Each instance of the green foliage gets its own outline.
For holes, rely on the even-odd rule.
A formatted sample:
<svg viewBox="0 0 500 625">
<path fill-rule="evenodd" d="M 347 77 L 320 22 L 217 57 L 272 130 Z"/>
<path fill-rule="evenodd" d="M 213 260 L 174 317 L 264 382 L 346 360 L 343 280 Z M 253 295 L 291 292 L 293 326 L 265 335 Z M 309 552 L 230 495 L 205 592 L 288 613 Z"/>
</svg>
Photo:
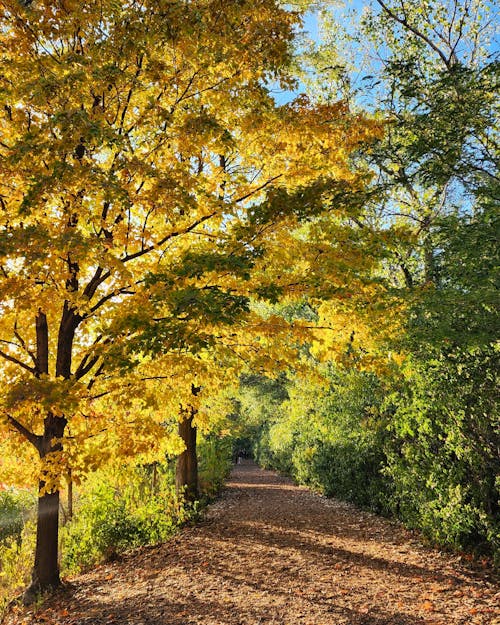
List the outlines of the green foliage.
<svg viewBox="0 0 500 625">
<path fill-rule="evenodd" d="M 293 475 L 298 482 L 309 485 L 330 496 L 340 497 L 377 510 L 388 510 L 390 484 L 381 471 L 384 459 L 383 442 L 386 435 L 384 424 L 378 413 L 382 398 L 380 385 L 374 375 L 355 371 L 338 370 L 331 366 L 328 375 L 330 383 L 326 390 L 298 378 L 275 380 L 254 376 L 242 380 L 241 412 L 250 422 L 259 423 L 246 431 L 254 439 L 254 455 L 262 466 L 271 467 Z"/>
<path fill-rule="evenodd" d="M 388 495 L 389 487 L 388 480 L 381 475 L 381 469 L 384 458 L 382 448 L 368 445 L 368 435 L 365 440 L 318 441 L 315 447 L 307 449 L 301 454 L 296 452 L 293 459 L 296 470 L 296 476 L 301 482 L 318 487 L 325 495 L 353 502 L 362 507 L 381 512 L 387 512 L 389 508 L 388 501 Z"/>
<path fill-rule="evenodd" d="M 231 468 L 232 444 L 232 439 L 229 437 L 222 437 L 215 434 L 209 434 L 201 439 L 198 446 L 199 464 L 199 474 L 200 490 L 201 494 L 210 500 L 218 493 L 229 473 Z"/>
<path fill-rule="evenodd" d="M 326 494 L 340 497 L 377 510 L 385 508 L 385 484 L 380 472 L 383 460 L 384 423 L 380 416 L 381 390 L 379 381 L 373 374 L 351 371 L 338 370 L 332 369 L 330 374 L 331 384 L 324 401 L 324 413 L 327 435 L 319 446 L 317 455 L 312 470 L 316 472 Z"/>
<path fill-rule="evenodd" d="M 287 379 L 285 375 L 280 375 L 275 380 L 262 375 L 248 374 L 241 377 L 238 396 L 235 402 L 235 418 L 242 420 L 246 426 L 241 434 L 242 439 L 249 438 L 252 442 L 249 446 L 254 457 L 263 467 L 273 467 L 283 470 L 289 470 L 289 465 L 281 466 L 278 449 L 271 450 L 269 438 L 270 430 L 281 410 L 282 403 L 288 398 Z"/>
<path fill-rule="evenodd" d="M 13 489 L 0 492 L 0 541 L 4 541 L 9 538 L 20 539 L 24 524 L 35 506 L 36 501 L 34 496 L 31 492 L 24 490 L 16 490 Z"/>
<path fill-rule="evenodd" d="M 0 492 L 0 615 L 13 597 L 20 593 L 29 580 L 32 564 L 36 534 L 34 521 L 32 520 L 36 499 L 33 493 L 29 491 L 12 489 Z"/>
<path fill-rule="evenodd" d="M 449 351 L 454 346 L 462 348 L 480 347 L 494 343 L 500 326 L 498 304 L 500 253 L 498 245 L 498 234 L 500 230 L 500 219 L 497 208 L 485 200 L 484 205 L 472 215 L 450 216 L 440 221 L 434 235 L 438 248 L 434 255 L 434 283 L 414 296 L 413 303 L 408 320 L 408 341 L 410 349 L 425 358 L 429 350 L 442 349 Z"/>
<path fill-rule="evenodd" d="M 499 256 L 497 241 L 499 223 L 497 212 L 487 195 L 481 198 L 481 205 L 472 215 L 450 216 L 440 221 L 434 233 L 439 246 L 434 256 L 434 282 L 413 296 L 403 343 L 413 355 L 406 373 L 406 383 L 392 398 L 395 407 L 390 444 L 387 448 L 387 473 L 395 485 L 395 511 L 410 525 L 422 529 L 432 540 L 455 547 L 474 547 L 481 551 L 492 551 L 500 561 L 499 449 L 500 445 L 500 417 L 498 411 L 498 278 Z"/>
<path fill-rule="evenodd" d="M 160 468 L 160 482 L 152 486 L 150 471 L 146 468 L 129 469 L 114 479 L 102 473 L 96 474 L 82 495 L 75 519 L 64 528 L 62 534 L 62 568 L 72 572 L 86 568 L 99 561 L 112 559 L 120 552 L 130 548 L 148 544 L 153 544 L 166 540 L 187 517 L 187 513 L 175 495 L 172 475 L 165 469 Z"/>
<path fill-rule="evenodd" d="M 398 395 L 391 429 L 394 435 L 387 447 L 387 474 L 393 483 L 395 510 L 408 525 L 422 529 L 432 540 L 455 547 L 475 547 L 481 551 L 491 551 L 500 557 L 500 493 L 499 488 L 500 466 L 498 451 L 500 444 L 500 419 L 498 414 L 496 392 L 498 385 L 497 367 L 498 353 L 495 348 L 477 348 L 443 353 L 433 360 L 415 364 L 408 378 L 406 389 Z"/>
<path fill-rule="evenodd" d="M 21 592 L 26 586 L 30 577 L 32 566 L 32 560 L 35 547 L 36 534 L 36 530 L 34 521 L 27 521 L 17 536 L 12 536 L 0 542 L 0 616 L 11 600 Z"/>
</svg>

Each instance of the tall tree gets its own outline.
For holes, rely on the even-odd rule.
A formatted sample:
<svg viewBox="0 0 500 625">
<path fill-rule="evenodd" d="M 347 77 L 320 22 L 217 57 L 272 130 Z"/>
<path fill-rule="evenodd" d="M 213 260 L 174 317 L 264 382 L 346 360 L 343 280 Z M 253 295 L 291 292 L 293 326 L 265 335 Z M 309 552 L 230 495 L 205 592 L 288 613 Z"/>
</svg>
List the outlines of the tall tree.
<svg viewBox="0 0 500 625">
<path fill-rule="evenodd" d="M 384 138 L 375 146 L 359 154 L 359 164 L 369 163 L 377 172 L 370 189 L 362 191 L 367 201 L 357 220 L 360 231 L 371 231 L 387 249 L 376 273 L 394 287 L 403 311 L 391 347 L 403 348 L 410 358 L 388 403 L 393 428 L 388 471 L 394 481 L 403 516 L 439 540 L 457 545 L 482 541 L 498 552 L 498 426 L 494 392 L 498 343 L 498 253 L 497 246 L 499 186 L 498 96 L 498 47 L 494 39 L 499 13 L 490 0 L 410 1 L 375 0 L 366 4 L 346 31 L 338 24 L 338 15 L 323 3 L 322 44 L 311 51 L 307 61 L 317 69 L 311 88 L 318 101 L 329 101 L 342 95 L 352 106 L 378 110 L 388 121 Z M 388 309 L 377 295 L 375 306 Z M 370 324 L 373 333 L 379 334 L 379 324 Z M 355 324 L 346 322 L 346 335 Z"/>
<path fill-rule="evenodd" d="M 390 236 L 385 242 L 393 251 L 389 267 L 398 283 L 410 288 L 437 279 L 433 266 L 434 244 L 433 226 L 443 215 L 471 209 L 479 192 L 495 193 L 494 188 L 498 183 L 498 100 L 495 96 L 498 86 L 498 52 L 490 41 L 496 26 L 494 3 L 487 0 L 451 0 L 444 2 L 427 1 L 419 4 L 386 0 L 374 0 L 358 12 L 354 11 L 348 29 L 339 24 L 340 12 L 320 3 L 320 44 L 312 47 L 305 56 L 307 64 L 316 69 L 306 77 L 315 96 L 324 102 L 341 95 L 353 106 L 379 111 L 387 120 L 385 138 L 364 157 L 379 173 L 373 184 L 372 210 L 365 214 L 364 225 L 381 224 Z"/>
<path fill-rule="evenodd" d="M 31 444 L 39 456 L 39 505 L 36 555 L 30 594 L 59 584 L 57 557 L 59 484 L 71 461 L 91 466 L 96 463 L 87 441 L 104 427 L 128 442 L 118 445 L 134 451 L 134 427 L 138 426 L 137 447 L 144 447 L 147 436 L 159 437 L 158 419 L 136 420 L 130 417 L 141 398 L 120 399 L 128 408 L 116 409 L 110 398 L 118 396 L 125 375 L 150 354 L 195 352 L 209 344 L 216 329 L 247 311 L 246 265 L 263 267 L 265 252 L 254 241 L 268 239 L 272 248 L 301 218 L 324 209 L 323 198 L 341 183 L 359 184 L 347 165 L 350 150 L 378 130 L 359 117 L 352 120 L 342 104 L 312 108 L 305 99 L 283 108 L 276 106 L 265 85 L 272 80 L 291 85 L 287 68 L 295 25 L 301 17 L 273 0 L 230 2 L 219 0 L 183 2 L 77 2 L 40 0 L 32 3 L 5 0 L 0 11 L 0 58 L 2 70 L 0 133 L 0 338 L 1 378 L 9 387 L 2 401 L 2 418 L 11 436 Z M 272 280 L 261 285 L 263 296 L 277 288 Z M 305 204 L 302 189 L 316 180 Z M 144 356 L 132 356 L 135 336 L 138 350 Z M 243 294 L 235 293 L 235 282 L 242 283 Z"/>
</svg>

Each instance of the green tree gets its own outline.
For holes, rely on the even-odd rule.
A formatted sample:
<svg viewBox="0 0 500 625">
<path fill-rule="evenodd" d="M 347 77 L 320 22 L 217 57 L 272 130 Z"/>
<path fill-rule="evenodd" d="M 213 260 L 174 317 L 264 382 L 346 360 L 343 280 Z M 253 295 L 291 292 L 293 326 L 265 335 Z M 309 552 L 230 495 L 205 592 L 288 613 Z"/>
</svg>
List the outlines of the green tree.
<svg viewBox="0 0 500 625">
<path fill-rule="evenodd" d="M 371 230 L 384 245 L 386 254 L 377 271 L 394 286 L 404 310 L 399 336 L 392 336 L 385 348 L 403 350 L 408 358 L 401 378 L 387 397 L 386 414 L 392 422 L 392 434 L 386 449 L 389 474 L 395 487 L 394 509 L 406 520 L 441 541 L 461 546 L 481 542 L 498 551 L 498 453 L 498 408 L 494 390 L 497 367 L 498 315 L 498 146 L 498 54 L 490 41 L 495 29 L 495 8 L 490 1 L 396 2 L 376 0 L 368 5 L 346 31 L 338 22 L 338 11 L 322 4 L 322 41 L 304 54 L 305 64 L 314 70 L 304 77 L 319 102 L 343 96 L 353 110 L 362 107 L 378 111 L 387 121 L 385 137 L 375 146 L 356 155 L 359 167 L 370 166 L 377 172 L 370 189 L 361 193 L 365 201 L 355 220 L 361 230 Z"/>
<path fill-rule="evenodd" d="M 361 162 L 368 162 L 377 172 L 372 191 L 361 224 L 367 227 L 383 227 L 386 231 L 386 244 L 391 253 L 387 268 L 397 284 L 410 288 L 437 280 L 434 266 L 436 221 L 444 215 L 472 212 L 480 196 L 498 201 L 498 100 L 495 96 L 498 89 L 499 66 L 496 53 L 490 49 L 490 38 L 495 29 L 494 6 L 490 1 L 448 0 L 444 2 L 427 1 L 418 3 L 374 0 L 359 13 L 353 12 L 354 20 L 347 30 L 338 23 L 339 13 L 324 6 L 321 15 L 322 41 L 305 55 L 305 62 L 315 71 L 307 78 L 316 97 L 324 102 L 342 95 L 354 109 L 361 106 L 378 111 L 387 121 L 385 136 L 373 150 L 361 155 Z"/>
</svg>

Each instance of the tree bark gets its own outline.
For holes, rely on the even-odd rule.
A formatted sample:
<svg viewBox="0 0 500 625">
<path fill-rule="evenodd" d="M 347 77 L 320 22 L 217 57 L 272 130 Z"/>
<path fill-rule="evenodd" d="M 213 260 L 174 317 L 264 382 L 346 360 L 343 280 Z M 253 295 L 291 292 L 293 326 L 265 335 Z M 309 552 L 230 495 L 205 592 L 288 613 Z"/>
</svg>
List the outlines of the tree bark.
<svg viewBox="0 0 500 625">
<path fill-rule="evenodd" d="M 46 481 L 42 475 L 39 485 L 39 491 L 37 521 L 37 534 L 34 565 L 31 584 L 24 594 L 24 603 L 32 603 L 39 593 L 60 586 L 60 578 L 58 558 L 59 522 L 59 505 L 60 497 L 59 488 L 52 488 L 45 492 Z M 65 301 L 59 329 L 56 365 L 56 377 L 71 378 L 71 357 L 75 331 L 80 319 Z M 49 454 L 63 450 L 61 442 L 67 422 L 65 417 L 49 413 L 44 420 L 44 432 L 34 443 L 43 462 Z M 39 310 L 35 321 L 37 342 L 37 375 L 49 374 L 49 340 L 47 319 L 43 311 Z"/>
<path fill-rule="evenodd" d="M 192 422 L 196 412 L 191 408 L 187 413 L 186 418 L 179 422 L 178 432 L 185 445 L 185 449 L 180 455 L 177 460 L 176 469 L 176 484 L 177 492 L 185 498 L 188 502 L 193 502 L 199 498 L 198 483 L 198 467 L 196 441 L 197 435 L 197 428 L 193 426 Z"/>
<path fill-rule="evenodd" d="M 76 314 L 67 302 L 65 301 L 59 329 L 56 362 L 56 377 L 62 376 L 65 379 L 70 379 L 71 375 L 71 370 L 73 343 L 76 329 L 82 319 L 81 315 Z"/>
<path fill-rule="evenodd" d="M 71 520 L 73 517 L 73 482 L 71 472 L 70 470 L 68 477 L 67 484 L 67 500 L 68 516 L 68 520 Z"/>
<path fill-rule="evenodd" d="M 44 492 L 46 484 L 43 478 L 39 483 L 39 490 L 37 520 L 37 533 L 34 564 L 31 584 L 24 594 L 24 603 L 32 603 L 39 593 L 52 589 L 60 585 L 60 578 L 58 558 L 59 520 L 59 502 L 60 498 L 59 489 L 55 489 L 50 492 Z M 60 451 L 62 447 L 61 443 L 53 441 L 62 438 L 66 424 L 66 419 L 49 413 L 44 422 L 44 433 L 37 446 L 41 459 L 45 458 L 49 453 Z"/>
<path fill-rule="evenodd" d="M 58 560 L 59 502 L 59 491 L 47 494 L 40 494 L 38 499 L 37 532 L 35 559 L 30 590 L 35 593 L 57 587 L 60 583 Z M 39 489 L 40 493 L 44 487 L 44 483 L 40 482 Z"/>
<path fill-rule="evenodd" d="M 40 309 L 39 310 L 35 320 L 36 336 L 36 343 L 37 347 L 36 356 L 36 373 L 37 377 L 43 374 L 48 374 L 49 368 L 49 358 L 48 335 L 48 326 L 46 314 Z"/>
<path fill-rule="evenodd" d="M 158 493 L 158 462 L 154 462 L 152 466 L 151 490 L 153 495 L 157 495 Z"/>
</svg>

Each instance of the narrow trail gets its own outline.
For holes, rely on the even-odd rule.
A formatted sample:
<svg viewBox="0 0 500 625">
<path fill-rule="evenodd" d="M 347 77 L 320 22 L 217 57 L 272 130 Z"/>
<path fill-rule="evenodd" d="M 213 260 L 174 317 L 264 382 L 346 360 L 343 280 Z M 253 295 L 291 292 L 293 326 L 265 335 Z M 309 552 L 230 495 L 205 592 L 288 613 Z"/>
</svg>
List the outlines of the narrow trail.
<svg viewBox="0 0 500 625">
<path fill-rule="evenodd" d="M 397 524 L 344 503 L 323 498 L 272 472 L 261 470 L 251 462 L 237 466 L 220 500 L 208 509 L 203 521 L 195 527 L 187 528 L 165 545 L 139 549 L 73 580 L 70 588 L 47 602 L 36 612 L 10 614 L 7 624 L 106 625 L 110 624 L 153 625 L 500 625 L 500 589 L 486 572 L 473 572 L 462 566 L 459 557 L 445 554 L 424 547 Z"/>
</svg>

